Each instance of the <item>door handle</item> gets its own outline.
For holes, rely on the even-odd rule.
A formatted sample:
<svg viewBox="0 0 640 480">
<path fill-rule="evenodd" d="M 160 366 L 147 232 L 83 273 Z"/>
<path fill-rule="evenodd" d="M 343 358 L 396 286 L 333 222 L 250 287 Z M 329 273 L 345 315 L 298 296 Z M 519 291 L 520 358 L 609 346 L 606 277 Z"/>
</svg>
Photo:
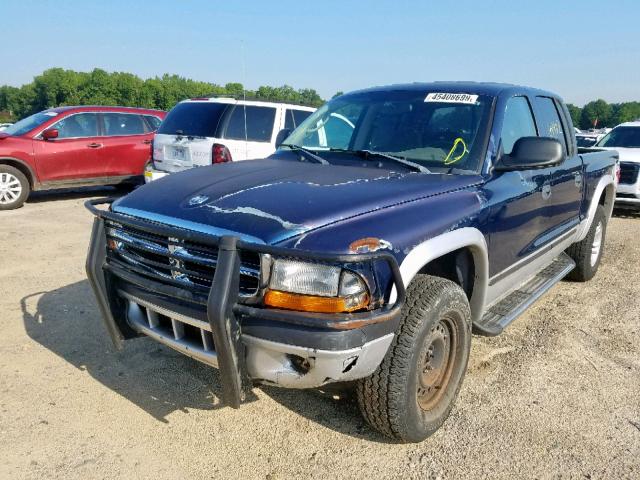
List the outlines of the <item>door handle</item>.
<svg viewBox="0 0 640 480">
<path fill-rule="evenodd" d="M 103 146 L 103 144 L 99 143 L 91 143 L 86 146 L 89 148 L 99 148 Z"/>
<path fill-rule="evenodd" d="M 141 143 L 148 145 L 152 143 L 152 140 L 146 139 L 148 140 L 143 140 L 143 142 Z"/>
</svg>

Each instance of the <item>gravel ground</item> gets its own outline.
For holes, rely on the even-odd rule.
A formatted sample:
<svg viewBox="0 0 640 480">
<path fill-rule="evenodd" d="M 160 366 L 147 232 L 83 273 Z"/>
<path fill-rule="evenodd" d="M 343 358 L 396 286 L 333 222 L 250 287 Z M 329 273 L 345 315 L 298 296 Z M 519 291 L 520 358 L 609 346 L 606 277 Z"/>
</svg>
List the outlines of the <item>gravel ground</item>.
<svg viewBox="0 0 640 480">
<path fill-rule="evenodd" d="M 217 372 L 144 338 L 130 341 L 123 352 L 114 352 L 102 323 L 83 270 L 92 216 L 81 207 L 84 200 L 111 192 L 97 191 L 40 195 L 20 210 L 0 214 L 0 479 L 197 478 L 311 478 L 331 476 L 342 478 L 514 478 L 640 478 L 640 248 L 640 217 L 617 215 L 609 225 L 604 261 L 596 278 L 587 284 L 562 282 L 497 338 L 474 337 L 469 370 L 452 416 L 434 436 L 420 444 L 401 445 L 389 442 L 364 424 L 352 399 L 308 391 L 289 391 L 273 388 L 255 389 L 255 399 L 238 410 L 220 408 Z"/>
</svg>

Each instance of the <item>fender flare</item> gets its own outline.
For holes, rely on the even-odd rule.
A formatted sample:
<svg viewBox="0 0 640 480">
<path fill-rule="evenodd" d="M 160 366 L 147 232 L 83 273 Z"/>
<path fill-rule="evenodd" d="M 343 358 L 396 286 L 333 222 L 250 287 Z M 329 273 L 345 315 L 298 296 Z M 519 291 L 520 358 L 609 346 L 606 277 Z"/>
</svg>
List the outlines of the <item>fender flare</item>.
<svg viewBox="0 0 640 480">
<path fill-rule="evenodd" d="M 604 190 L 610 186 L 608 185 L 614 185 L 611 193 L 605 200 L 605 214 L 607 219 L 609 219 L 612 213 L 615 200 L 616 183 L 614 177 L 610 172 L 602 177 L 600 179 L 594 191 L 589 208 L 586 219 L 581 222 L 579 226 L 579 230 L 576 234 L 576 242 L 583 240 L 586 236 L 588 232 L 595 215 L 599 200 Z"/>
<path fill-rule="evenodd" d="M 426 265 L 432 261 L 456 250 L 467 248 L 471 251 L 474 261 L 474 286 L 470 301 L 472 321 L 475 322 L 481 319 L 484 309 L 489 270 L 488 251 L 484 236 L 477 228 L 466 227 L 449 231 L 418 244 L 412 248 L 399 267 L 404 284 L 408 286 L 418 272 Z M 390 303 L 394 302 L 396 297 L 395 289 L 391 292 Z"/>
<path fill-rule="evenodd" d="M 1 156 L 0 159 L 0 164 L 5 164 L 5 161 L 11 163 L 16 163 L 20 165 L 26 169 L 29 173 L 29 179 L 31 182 L 31 186 L 33 190 L 37 190 L 39 183 L 37 175 L 34 169 L 26 162 L 18 158 L 13 157 Z"/>
</svg>

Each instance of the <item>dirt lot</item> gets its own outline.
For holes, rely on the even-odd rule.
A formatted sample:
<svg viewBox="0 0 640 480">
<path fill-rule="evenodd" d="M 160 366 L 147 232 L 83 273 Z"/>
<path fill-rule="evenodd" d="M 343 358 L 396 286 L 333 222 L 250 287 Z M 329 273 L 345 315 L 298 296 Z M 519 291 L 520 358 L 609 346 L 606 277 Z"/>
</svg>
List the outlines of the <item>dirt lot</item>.
<svg viewBox="0 0 640 480">
<path fill-rule="evenodd" d="M 111 192 L 97 191 L 71 194 L 42 195 L 19 210 L 0 214 L 0 470 L 0 479 L 189 478 L 432 478 L 486 477 L 497 478 L 640 478 L 640 217 L 616 216 L 609 227 L 604 261 L 596 278 L 588 284 L 561 283 L 498 338 L 474 337 L 469 371 L 456 406 L 441 431 L 422 444 L 402 445 L 390 443 L 363 423 L 353 402 L 310 391 L 289 391 L 273 388 L 256 389 L 257 399 L 237 410 L 219 407 L 218 373 L 147 339 L 130 341 L 123 352 L 115 352 L 108 339 L 83 270 L 92 217 L 81 206 L 85 199 Z"/>
</svg>

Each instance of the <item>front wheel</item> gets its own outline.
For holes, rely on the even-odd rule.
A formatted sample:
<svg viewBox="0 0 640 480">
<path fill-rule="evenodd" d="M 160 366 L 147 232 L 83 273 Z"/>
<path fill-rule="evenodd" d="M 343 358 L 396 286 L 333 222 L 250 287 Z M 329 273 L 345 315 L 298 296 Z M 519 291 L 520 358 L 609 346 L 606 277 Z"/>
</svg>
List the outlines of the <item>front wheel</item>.
<svg viewBox="0 0 640 480">
<path fill-rule="evenodd" d="M 9 165 L 0 165 L 0 210 L 6 210 L 17 209 L 23 205 L 30 193 L 30 187 L 29 182 L 25 175 L 19 170 Z"/>
<path fill-rule="evenodd" d="M 471 340 L 471 318 L 468 300 L 463 290 L 453 282 L 442 278 L 418 274 L 407 290 L 407 300 L 402 313 L 403 317 L 393 342 L 381 364 L 372 375 L 358 382 L 357 393 L 360 410 L 369 424 L 387 436 L 405 442 L 420 442 L 436 431 L 447 418 L 460 388 L 467 366 Z"/>
<path fill-rule="evenodd" d="M 582 241 L 572 244 L 565 252 L 575 261 L 576 267 L 567 276 L 568 279 L 576 281 L 584 282 L 593 278 L 599 267 L 603 253 L 607 222 L 606 214 L 602 205 L 598 205 L 588 233 Z"/>
</svg>

